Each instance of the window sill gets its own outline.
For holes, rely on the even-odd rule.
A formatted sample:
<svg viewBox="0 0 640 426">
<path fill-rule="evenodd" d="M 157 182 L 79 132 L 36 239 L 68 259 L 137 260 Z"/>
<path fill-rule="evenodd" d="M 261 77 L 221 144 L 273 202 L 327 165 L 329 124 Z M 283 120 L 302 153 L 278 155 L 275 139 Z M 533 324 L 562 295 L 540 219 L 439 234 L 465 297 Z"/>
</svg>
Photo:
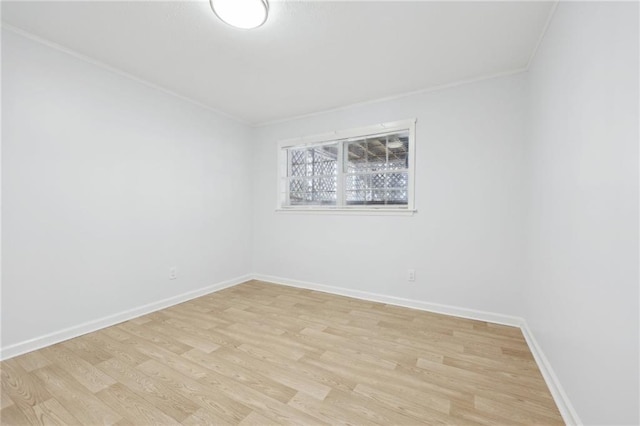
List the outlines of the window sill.
<svg viewBox="0 0 640 426">
<path fill-rule="evenodd" d="M 277 208 L 275 213 L 320 215 L 358 215 L 391 216 L 412 216 L 418 211 L 414 209 L 409 210 L 405 209 L 355 209 L 333 208 Z"/>
</svg>

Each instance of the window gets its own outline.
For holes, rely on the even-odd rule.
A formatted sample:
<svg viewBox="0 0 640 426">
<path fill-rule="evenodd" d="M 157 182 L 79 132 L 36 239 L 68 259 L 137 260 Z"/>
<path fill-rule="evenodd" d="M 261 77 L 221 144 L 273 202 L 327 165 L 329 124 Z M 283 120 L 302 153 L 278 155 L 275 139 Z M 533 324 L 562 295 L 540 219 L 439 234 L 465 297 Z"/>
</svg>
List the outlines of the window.
<svg viewBox="0 0 640 426">
<path fill-rule="evenodd" d="M 365 128 L 335 132 L 329 135 L 323 135 L 284 141 L 279 144 L 279 209 L 286 210 L 360 211 L 414 211 L 413 191 L 415 120 L 376 125 Z"/>
</svg>

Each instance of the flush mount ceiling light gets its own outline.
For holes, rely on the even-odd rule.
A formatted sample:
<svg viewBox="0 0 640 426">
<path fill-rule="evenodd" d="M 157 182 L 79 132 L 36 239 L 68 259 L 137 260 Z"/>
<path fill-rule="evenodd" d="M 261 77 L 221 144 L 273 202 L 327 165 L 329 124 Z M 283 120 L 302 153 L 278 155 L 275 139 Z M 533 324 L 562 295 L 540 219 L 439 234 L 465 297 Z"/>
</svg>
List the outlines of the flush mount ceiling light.
<svg viewBox="0 0 640 426">
<path fill-rule="evenodd" d="M 210 4 L 213 11 L 222 21 L 234 27 L 242 29 L 252 29 L 261 26 L 267 19 L 269 9 L 267 0 L 210 0 Z"/>
</svg>

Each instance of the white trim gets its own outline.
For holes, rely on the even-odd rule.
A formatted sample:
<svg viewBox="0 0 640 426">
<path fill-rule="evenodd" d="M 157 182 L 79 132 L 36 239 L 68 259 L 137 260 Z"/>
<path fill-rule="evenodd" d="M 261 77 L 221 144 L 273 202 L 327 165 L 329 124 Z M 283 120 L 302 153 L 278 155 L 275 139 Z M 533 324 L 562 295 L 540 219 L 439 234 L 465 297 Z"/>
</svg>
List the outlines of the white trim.
<svg viewBox="0 0 640 426">
<path fill-rule="evenodd" d="M 565 392 L 545 355 L 535 339 L 524 318 L 478 310 L 414 300 L 350 289 L 260 274 L 254 274 L 252 278 L 266 283 L 286 285 L 294 287 L 313 290 L 360 299 L 416 309 L 448 315 L 516 327 L 520 328 L 542 375 L 565 423 L 570 426 L 583 424 Z"/>
<path fill-rule="evenodd" d="M 555 14 L 555 12 L 560 1 L 561 0 L 555 0 L 555 1 L 550 10 L 546 21 L 542 31 L 532 52 L 527 63 L 525 70 L 528 71 L 530 68 L 541 44 L 546 35 L 548 29 Z"/>
<path fill-rule="evenodd" d="M 127 78 L 154 89 L 209 111 L 221 117 L 229 119 L 246 126 L 253 127 L 251 123 L 235 116 L 214 108 L 206 104 L 163 87 L 149 81 L 97 60 L 44 38 L 43 38 L 2 21 L 0 21 L 0 27 L 15 34 L 69 55 L 77 59 L 101 68 L 105 70 Z"/>
<path fill-rule="evenodd" d="M 408 165 L 409 170 L 407 190 L 408 198 L 408 203 L 407 208 L 411 211 L 416 209 L 415 199 L 416 166 L 416 150 L 417 142 L 416 125 L 417 119 L 414 119 L 409 128 L 410 134 L 408 149 L 408 156 L 409 154 Z"/>
<path fill-rule="evenodd" d="M 465 79 L 394 95 L 372 99 L 317 111 L 311 113 L 296 115 L 272 120 L 253 122 L 222 111 L 196 100 L 160 86 L 94 59 L 73 50 L 2 21 L 0 21 L 0 27 L 19 35 L 70 55 L 74 57 L 125 77 L 129 78 L 147 86 L 158 90 L 203 108 L 251 128 L 259 128 L 298 120 L 346 110 L 373 104 L 391 101 L 417 95 L 453 88 L 460 86 L 513 75 L 528 71 L 530 63 L 526 67 L 500 72 L 483 75 L 473 78 Z M 532 54 L 530 61 L 534 58 Z"/>
<path fill-rule="evenodd" d="M 319 145 L 333 143 L 346 139 L 355 138 L 369 137 L 374 135 L 404 130 L 409 130 L 415 132 L 415 126 L 418 119 L 414 118 L 413 119 L 401 120 L 377 124 L 356 128 L 335 130 L 319 134 L 290 138 L 278 142 L 278 149 L 296 146 L 313 145 Z"/>
<path fill-rule="evenodd" d="M 315 208 L 298 207 L 294 208 L 276 208 L 276 213 L 295 214 L 326 215 L 350 215 L 395 216 L 412 216 L 418 211 L 414 209 L 399 208 L 395 209 L 389 208 L 381 209 L 369 208 L 371 209 L 329 208 Z"/>
<path fill-rule="evenodd" d="M 245 275 L 135 308 L 25 341 L 0 349 L 0 360 L 4 360 L 98 330 L 208 294 L 252 280 L 258 280 L 267 284 L 282 285 L 313 290 L 360 299 L 459 317 L 516 327 L 520 328 L 566 425 L 583 425 L 559 380 L 525 320 L 520 317 L 448 305 L 434 303 L 345 288 L 254 273 Z"/>
<path fill-rule="evenodd" d="M 507 71 L 489 74 L 477 77 L 429 87 L 422 89 L 384 97 L 354 103 L 334 108 L 331 108 L 315 112 L 287 117 L 280 119 L 270 120 L 250 125 L 251 127 L 256 128 L 291 122 L 295 121 L 348 110 L 378 103 L 381 103 L 443 90 L 465 85 L 523 73 L 528 71 L 528 68 L 523 67 Z"/>
<path fill-rule="evenodd" d="M 4 360 L 29 352 L 67 340 L 117 324 L 150 313 L 202 296 L 248 281 L 252 279 L 252 275 L 245 275 L 215 284 L 145 305 L 84 323 L 11 345 L 0 349 L 0 360 Z"/>
<path fill-rule="evenodd" d="M 401 215 L 412 215 L 415 211 L 415 176 L 416 126 L 417 118 L 381 123 L 363 127 L 329 131 L 321 134 L 309 135 L 281 140 L 277 142 L 277 157 L 278 161 L 276 211 L 293 211 L 311 213 L 309 212 L 336 214 L 367 214 L 376 215 L 391 212 L 395 214 L 404 211 Z M 408 201 L 406 206 L 357 206 L 353 207 L 344 205 L 344 178 L 346 174 L 342 160 L 343 152 L 348 141 L 391 134 L 391 133 L 409 131 L 408 156 L 408 165 L 406 170 L 398 170 L 397 173 L 406 172 L 408 177 L 407 187 Z M 317 205 L 303 206 L 289 205 L 289 199 L 288 182 L 290 178 L 290 165 L 287 150 L 291 148 L 306 148 L 337 144 L 338 156 L 337 177 L 337 200 L 341 203 L 334 206 L 323 206 Z"/>
<path fill-rule="evenodd" d="M 520 327 L 524 320 L 519 317 L 465 308 L 391 296 L 382 294 L 327 285 L 273 276 L 258 274 L 253 274 L 253 279 L 273 284 L 278 284 L 313 290 L 365 300 L 388 304 L 459 317 L 511 326 Z"/>
<path fill-rule="evenodd" d="M 570 426 L 583 424 L 574 408 L 549 362 L 535 338 L 526 321 L 524 319 L 520 328 L 535 359 L 539 369 L 547 385 L 565 423 Z"/>
</svg>

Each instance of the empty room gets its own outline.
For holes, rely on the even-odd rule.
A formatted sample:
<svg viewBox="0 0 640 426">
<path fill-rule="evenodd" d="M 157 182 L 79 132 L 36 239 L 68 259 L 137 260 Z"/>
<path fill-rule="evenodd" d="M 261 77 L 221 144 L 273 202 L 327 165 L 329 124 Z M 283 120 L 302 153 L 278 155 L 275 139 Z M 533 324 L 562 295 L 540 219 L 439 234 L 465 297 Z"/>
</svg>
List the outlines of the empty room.
<svg viewBox="0 0 640 426">
<path fill-rule="evenodd" d="M 639 1 L 357 1 L 244 0 L 130 1 L 1 1 L 1 154 L 0 425 L 163 425 L 431 425 L 640 425 L 640 106 L 640 5 Z"/>
</svg>

